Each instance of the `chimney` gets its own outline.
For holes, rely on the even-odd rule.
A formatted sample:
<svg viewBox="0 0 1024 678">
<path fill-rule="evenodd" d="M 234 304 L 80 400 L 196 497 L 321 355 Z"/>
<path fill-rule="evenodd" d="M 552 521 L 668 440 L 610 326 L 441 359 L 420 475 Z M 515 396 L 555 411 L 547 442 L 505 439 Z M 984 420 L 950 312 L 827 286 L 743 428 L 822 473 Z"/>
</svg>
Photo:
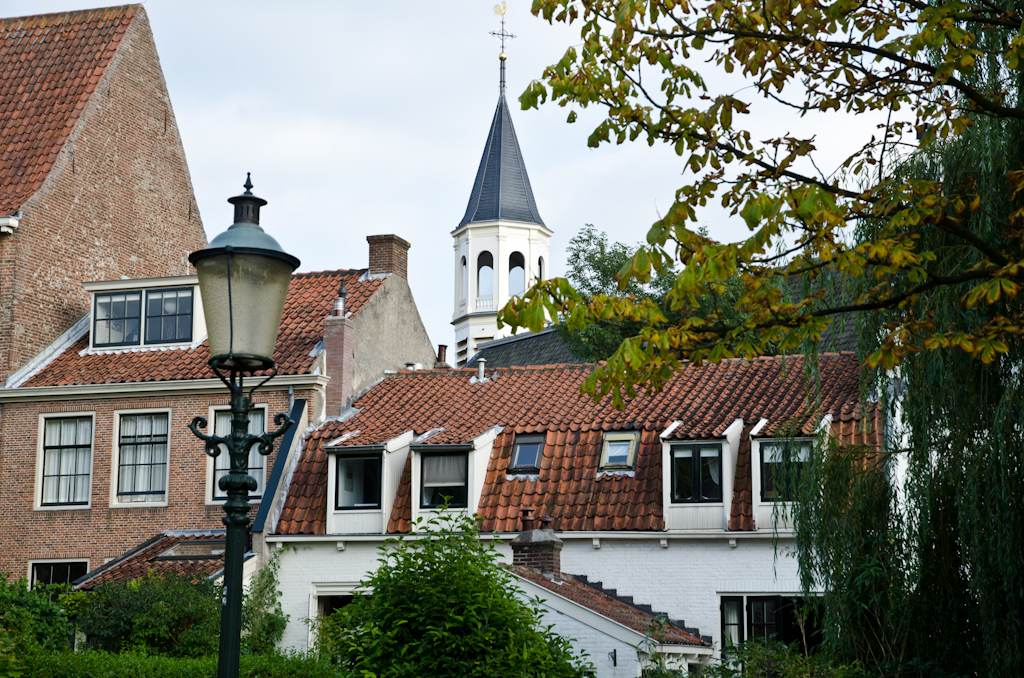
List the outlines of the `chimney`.
<svg viewBox="0 0 1024 678">
<path fill-rule="evenodd" d="M 532 516 L 534 509 L 530 507 L 524 507 L 521 512 L 523 523 L 523 530 L 511 543 L 513 554 L 513 565 L 537 571 L 550 579 L 560 579 L 560 554 L 563 544 L 551 528 L 552 520 L 547 514 L 540 519 L 540 529 L 531 529 L 534 523 Z"/>
<path fill-rule="evenodd" d="M 447 345 L 438 344 L 437 361 L 439 363 L 446 363 L 446 357 Z"/>
<path fill-rule="evenodd" d="M 325 372 L 330 378 L 326 388 L 326 416 L 338 416 L 352 394 L 354 374 L 354 326 L 353 321 L 345 317 L 346 288 L 343 282 L 335 300 L 332 314 L 324 319 L 324 332 L 323 336 L 325 360 Z"/>
<path fill-rule="evenodd" d="M 478 370 L 477 377 L 478 381 L 483 381 L 485 378 L 485 368 L 487 360 L 482 357 L 478 359 L 477 366 Z"/>
<path fill-rule="evenodd" d="M 395 274 L 407 280 L 407 262 L 410 243 L 394 234 L 366 236 L 369 247 L 369 274 Z"/>
</svg>

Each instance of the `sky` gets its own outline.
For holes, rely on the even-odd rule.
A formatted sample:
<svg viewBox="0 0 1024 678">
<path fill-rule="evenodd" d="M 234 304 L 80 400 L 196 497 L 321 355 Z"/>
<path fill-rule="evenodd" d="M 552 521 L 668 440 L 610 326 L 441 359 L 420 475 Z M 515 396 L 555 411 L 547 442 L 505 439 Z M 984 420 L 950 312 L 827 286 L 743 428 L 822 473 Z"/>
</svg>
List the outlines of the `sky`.
<svg viewBox="0 0 1024 678">
<path fill-rule="evenodd" d="M 451 234 L 464 213 L 499 94 L 498 43 L 489 33 L 499 27 L 493 0 L 465 0 L 376 2 L 296 0 L 147 0 L 143 4 L 149 17 L 207 235 L 211 239 L 230 225 L 233 211 L 225 199 L 241 192 L 246 172 L 251 172 L 256 194 L 270 202 L 261 212 L 262 227 L 301 261 L 300 272 L 367 266 L 367 235 L 394 233 L 409 241 L 409 282 L 432 344 L 453 344 L 452 312 L 455 268 Z M 576 124 L 566 124 L 567 110 L 550 104 L 528 111 L 519 110 L 518 95 L 580 38 L 576 26 L 552 25 L 529 14 L 530 0 L 508 0 L 507 29 L 518 37 L 507 44 L 507 95 L 513 106 L 513 120 L 541 216 L 552 232 L 550 272 L 562 276 L 568 240 L 588 223 L 618 242 L 637 243 L 672 202 L 674 193 L 685 181 L 683 162 L 670 148 L 638 142 L 588 149 L 587 138 L 601 118 L 598 110 L 581 111 Z M 840 116 L 800 119 L 790 111 L 753 108 L 749 123 L 758 139 L 788 131 L 817 134 L 825 163 L 841 160 L 854 130 L 869 134 L 878 120 Z M 102 0 L 0 0 L 0 15 L 7 17 L 106 6 Z M 740 219 L 712 206 L 699 217 L 716 239 L 733 242 L 748 233 Z M 714 74 L 708 80 L 712 93 L 742 90 L 747 84 L 735 75 Z"/>
</svg>

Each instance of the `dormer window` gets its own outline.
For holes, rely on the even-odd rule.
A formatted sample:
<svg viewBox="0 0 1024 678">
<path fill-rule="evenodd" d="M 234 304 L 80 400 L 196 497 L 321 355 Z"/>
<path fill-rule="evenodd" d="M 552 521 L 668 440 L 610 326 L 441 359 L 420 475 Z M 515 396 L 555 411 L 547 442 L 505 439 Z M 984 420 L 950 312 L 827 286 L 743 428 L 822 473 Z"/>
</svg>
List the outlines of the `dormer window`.
<svg viewBox="0 0 1024 678">
<path fill-rule="evenodd" d="M 672 501 L 676 503 L 691 502 L 715 502 L 722 501 L 722 448 L 720 444 L 701 444 L 699 445 L 673 445 L 671 449 L 671 473 Z"/>
<path fill-rule="evenodd" d="M 464 453 L 424 453 L 422 459 L 421 508 L 438 508 L 446 504 L 451 508 L 464 508 L 468 506 L 468 455 Z"/>
<path fill-rule="evenodd" d="M 91 347 L 99 349 L 191 344 L 197 336 L 201 338 L 206 331 L 195 276 L 180 276 L 167 278 L 131 279 L 85 283 L 85 288 L 94 294 Z"/>
<path fill-rule="evenodd" d="M 608 433 L 604 434 L 600 463 L 600 470 L 633 470 L 640 439 L 640 432 L 622 432 Z"/>
<path fill-rule="evenodd" d="M 101 294 L 97 292 L 95 299 L 93 345 L 98 347 L 138 345 L 140 340 L 141 318 L 141 305 L 142 293 L 137 291 Z"/>
<path fill-rule="evenodd" d="M 767 442 L 761 444 L 762 465 L 761 470 L 761 489 L 762 501 L 791 501 L 794 489 L 792 486 L 793 480 L 797 477 L 810 457 L 810 441 L 793 441 L 791 442 Z"/>
<path fill-rule="evenodd" d="M 379 454 L 354 456 L 341 456 L 337 457 L 336 510 L 368 510 L 381 508 L 381 479 L 382 456 Z"/>
<path fill-rule="evenodd" d="M 543 435 L 522 435 L 515 438 L 511 461 L 509 468 L 510 472 L 535 473 L 539 470 L 545 439 Z"/>
</svg>

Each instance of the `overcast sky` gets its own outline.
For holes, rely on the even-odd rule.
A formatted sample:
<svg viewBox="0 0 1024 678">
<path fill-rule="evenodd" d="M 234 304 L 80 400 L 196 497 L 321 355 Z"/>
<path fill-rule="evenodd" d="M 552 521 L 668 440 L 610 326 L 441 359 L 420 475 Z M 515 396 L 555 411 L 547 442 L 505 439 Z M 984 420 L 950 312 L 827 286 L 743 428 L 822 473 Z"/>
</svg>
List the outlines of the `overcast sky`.
<svg viewBox="0 0 1024 678">
<path fill-rule="evenodd" d="M 492 0 L 448 0 L 429 2 L 150 0 L 143 3 L 149 16 L 207 234 L 211 238 L 231 224 L 232 211 L 225 199 L 241 192 L 246 171 L 252 172 L 255 193 L 270 202 L 262 212 L 263 227 L 300 260 L 302 271 L 366 267 L 366 235 L 394 233 L 411 242 L 409 281 L 433 344 L 454 344 L 451 324 L 454 277 L 451 233 L 463 215 L 498 96 L 498 43 L 487 33 L 499 27 Z M 513 119 L 541 216 L 552 231 L 551 274 L 563 275 L 567 241 L 588 222 L 618 241 L 639 242 L 684 180 L 682 160 L 667 148 L 637 143 L 589 149 L 585 140 L 599 119 L 596 111 L 584 113 L 576 124 L 565 124 L 566 110 L 550 105 L 524 112 L 514 101 Z M 510 102 L 579 39 L 578 29 L 551 25 L 529 14 L 530 0 L 509 0 L 507 28 L 518 37 L 508 45 L 507 76 Z M 829 118 L 811 123 L 783 110 L 751 121 L 760 134 L 817 131 L 828 156 L 838 158 L 854 124 L 866 132 L 872 121 Z M 77 0 L 0 0 L 0 15 L 13 16 L 104 6 L 111 3 Z M 715 238 L 733 241 L 747 233 L 741 221 L 713 208 L 701 216 Z M 714 91 L 734 91 L 745 85 L 737 77 L 710 79 Z"/>
</svg>

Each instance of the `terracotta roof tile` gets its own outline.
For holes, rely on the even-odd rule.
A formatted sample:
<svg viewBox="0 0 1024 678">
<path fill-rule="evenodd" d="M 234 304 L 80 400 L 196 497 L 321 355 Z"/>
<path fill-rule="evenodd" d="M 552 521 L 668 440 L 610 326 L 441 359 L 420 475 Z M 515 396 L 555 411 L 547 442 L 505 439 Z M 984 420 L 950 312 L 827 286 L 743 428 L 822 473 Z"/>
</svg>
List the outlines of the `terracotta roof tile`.
<svg viewBox="0 0 1024 678">
<path fill-rule="evenodd" d="M 42 371 L 24 383 L 25 387 L 87 384 L 144 382 L 216 378 L 207 365 L 208 353 L 206 341 L 192 349 L 98 351 L 81 355 L 88 347 L 89 339 L 87 335 L 60 355 Z M 341 270 L 298 274 L 293 276 L 286 299 L 281 327 L 274 357 L 280 374 L 306 374 L 311 370 L 316 358 L 310 354 L 323 336 L 323 319 L 331 313 L 335 296 L 343 279 L 347 290 L 346 308 L 354 317 L 384 282 L 383 278 L 360 279 L 365 270 Z"/>
<path fill-rule="evenodd" d="M 0 171 L 0 215 L 13 214 L 39 189 L 74 128 L 87 102 L 114 55 L 132 21 L 141 10 L 139 4 L 119 7 L 15 18 L 0 19 Z"/>
<path fill-rule="evenodd" d="M 576 579 L 570 575 L 559 573 L 557 582 L 547 578 L 535 570 L 513 565 L 507 567 L 512 573 L 643 635 L 647 633 L 655 619 L 654 615 L 646 613 Z M 654 639 L 663 644 L 685 645 L 707 647 L 708 644 L 693 634 L 666 623 Z"/>
<path fill-rule="evenodd" d="M 476 383 L 474 370 L 402 371 L 378 384 L 355 403 L 360 412 L 343 422 L 329 422 L 307 437 L 278 526 L 280 534 L 297 534 L 325 530 L 327 473 L 323 445 L 349 432 L 345 445 L 381 444 L 409 430 L 419 434 L 434 429 L 445 429 L 424 444 L 468 443 L 494 425 L 506 427 L 495 439 L 478 508 L 483 531 L 518 532 L 518 507 L 528 505 L 555 518 L 555 530 L 663 530 L 661 434 L 674 419 L 682 422 L 670 436 L 675 439 L 717 438 L 738 417 L 752 427 L 762 416 L 769 420 L 760 435 L 771 435 L 789 425 L 812 430 L 826 413 L 843 426 L 853 427 L 859 415 L 858 362 L 854 354 L 825 354 L 820 357 L 820 377 L 811 389 L 804 375 L 803 357 L 724 361 L 721 365 L 689 366 L 667 383 L 661 393 L 628 401 L 624 410 L 612 409 L 609 397 L 596 404 L 579 394 L 579 387 L 594 368 L 586 365 L 503 368 L 491 371 L 488 382 Z M 628 474 L 598 474 L 598 464 L 604 430 L 641 430 L 641 440 L 635 470 Z M 541 466 L 535 480 L 507 475 L 515 434 L 547 431 Z M 411 477 L 407 460 L 388 525 L 388 532 L 408 532 L 411 515 Z M 749 439 L 747 435 L 745 460 L 741 449 L 735 494 L 741 515 L 750 520 L 733 529 L 751 529 Z M 307 508 L 319 517 L 303 522 L 293 516 L 303 496 L 313 499 Z"/>
<path fill-rule="evenodd" d="M 175 572 L 194 579 L 203 579 L 223 569 L 223 550 L 218 554 L 211 554 L 211 545 L 216 546 L 225 541 L 225 530 L 212 530 L 207 532 L 185 533 L 166 532 L 154 538 L 133 552 L 129 552 L 114 562 L 97 569 L 95 574 L 76 586 L 80 590 L 91 590 L 101 584 L 130 581 L 145 577 L 149 572 L 164 573 Z M 166 553 L 172 549 L 176 550 L 171 554 Z"/>
</svg>

